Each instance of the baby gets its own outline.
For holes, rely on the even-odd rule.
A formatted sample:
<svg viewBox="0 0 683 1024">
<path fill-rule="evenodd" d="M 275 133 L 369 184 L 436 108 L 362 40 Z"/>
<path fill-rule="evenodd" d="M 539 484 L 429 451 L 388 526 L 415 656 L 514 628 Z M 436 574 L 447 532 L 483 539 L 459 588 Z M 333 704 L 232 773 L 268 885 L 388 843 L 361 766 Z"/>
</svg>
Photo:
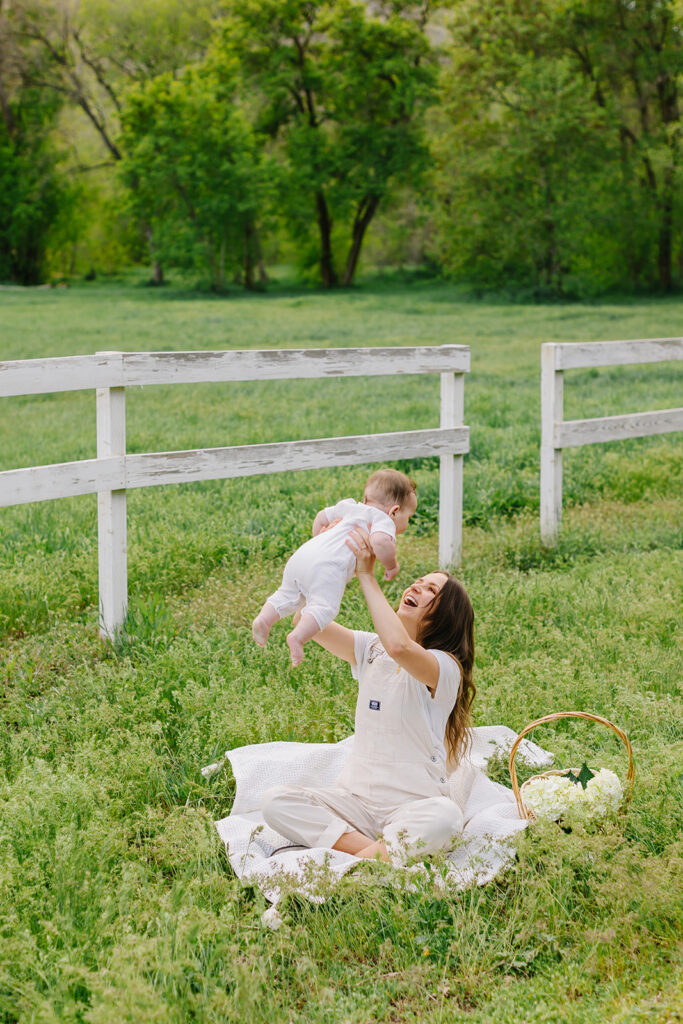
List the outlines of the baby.
<svg viewBox="0 0 683 1024">
<path fill-rule="evenodd" d="M 252 625 L 253 638 L 261 647 L 266 645 L 271 627 L 281 618 L 305 606 L 299 622 L 287 636 L 292 663 L 295 667 L 303 660 L 303 644 L 334 620 L 339 610 L 346 584 L 352 578 L 355 568 L 355 555 L 346 544 L 346 536 L 359 525 L 370 533 L 370 543 L 377 558 L 385 569 L 385 580 L 392 580 L 400 570 L 396 555 L 396 535 L 404 532 L 417 506 L 416 485 L 404 474 L 391 469 L 381 469 L 372 474 L 367 481 L 362 504 L 349 498 L 318 512 L 313 523 L 313 537 L 294 552 L 285 566 L 281 587 L 267 599 Z"/>
</svg>

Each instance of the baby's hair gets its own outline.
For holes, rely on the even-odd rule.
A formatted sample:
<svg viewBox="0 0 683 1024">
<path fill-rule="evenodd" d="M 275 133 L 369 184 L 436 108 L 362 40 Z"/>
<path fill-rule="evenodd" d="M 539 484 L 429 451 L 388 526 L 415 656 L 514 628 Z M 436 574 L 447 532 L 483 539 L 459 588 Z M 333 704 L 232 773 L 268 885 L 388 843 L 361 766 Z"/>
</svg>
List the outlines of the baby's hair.
<svg viewBox="0 0 683 1024">
<path fill-rule="evenodd" d="M 399 471 L 391 469 L 380 469 L 371 474 L 366 483 L 364 494 L 386 505 L 397 504 L 402 507 L 411 493 L 416 493 L 416 483 Z"/>
</svg>

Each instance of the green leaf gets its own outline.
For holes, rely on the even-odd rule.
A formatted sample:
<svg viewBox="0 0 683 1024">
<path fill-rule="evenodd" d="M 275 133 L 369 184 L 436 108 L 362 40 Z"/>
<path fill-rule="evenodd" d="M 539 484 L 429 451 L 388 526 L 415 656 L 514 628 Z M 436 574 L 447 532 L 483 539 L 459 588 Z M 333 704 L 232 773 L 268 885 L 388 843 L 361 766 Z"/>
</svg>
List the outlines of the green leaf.
<svg viewBox="0 0 683 1024">
<path fill-rule="evenodd" d="M 575 784 L 580 784 L 585 789 L 589 780 L 594 777 L 594 773 L 587 765 L 585 761 L 584 761 L 578 775 L 570 771 L 567 776 L 569 780 Z"/>
</svg>

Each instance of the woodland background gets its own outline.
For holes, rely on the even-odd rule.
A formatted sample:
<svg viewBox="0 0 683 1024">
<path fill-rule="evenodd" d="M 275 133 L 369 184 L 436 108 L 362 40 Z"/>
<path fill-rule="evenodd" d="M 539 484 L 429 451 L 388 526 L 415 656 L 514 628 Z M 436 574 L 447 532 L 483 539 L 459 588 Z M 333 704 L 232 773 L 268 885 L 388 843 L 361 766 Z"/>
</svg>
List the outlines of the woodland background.
<svg viewBox="0 0 683 1024">
<path fill-rule="evenodd" d="M 148 265 L 153 284 L 178 273 L 211 290 L 264 288 L 277 265 L 295 267 L 300 278 L 329 288 L 352 285 L 361 259 L 373 267 L 420 267 L 483 292 L 504 290 L 526 298 L 585 298 L 609 292 L 671 292 L 681 286 L 682 260 L 679 78 L 683 64 L 683 6 L 675 0 L 371 0 L 0 0 L 0 281 L 29 285 L 114 273 L 133 265 Z"/>
</svg>

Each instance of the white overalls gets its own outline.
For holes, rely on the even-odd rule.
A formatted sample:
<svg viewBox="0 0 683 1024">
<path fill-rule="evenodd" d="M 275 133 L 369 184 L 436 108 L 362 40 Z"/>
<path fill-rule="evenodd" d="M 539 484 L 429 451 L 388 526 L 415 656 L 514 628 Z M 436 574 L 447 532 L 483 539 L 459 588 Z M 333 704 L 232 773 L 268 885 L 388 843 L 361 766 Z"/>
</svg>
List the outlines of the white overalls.
<svg viewBox="0 0 683 1024">
<path fill-rule="evenodd" d="M 445 726 L 460 689 L 460 672 L 457 663 L 445 652 L 432 651 L 439 663 L 440 675 L 434 699 L 429 689 L 390 659 L 375 634 L 354 631 L 355 667 L 352 672 L 359 681 L 353 750 L 334 788 L 320 789 L 295 786 L 277 786 L 265 792 L 261 808 L 267 824 L 294 843 L 310 847 L 332 847 L 344 833 L 356 830 L 374 840 L 382 836 L 393 862 L 402 863 L 407 857 L 432 853 L 449 845 L 449 840 L 463 831 L 463 810 L 451 796 L 444 743 Z"/>
<path fill-rule="evenodd" d="M 396 536 L 395 524 L 389 515 L 380 509 L 349 499 L 345 499 L 325 509 L 329 523 L 340 517 L 341 522 L 307 541 L 292 554 L 285 567 L 281 587 L 266 599 L 282 618 L 302 608 L 314 618 L 321 630 L 337 617 L 346 585 L 355 572 L 356 561 L 354 552 L 346 545 L 346 538 L 355 527 L 360 526 L 372 534 L 376 532 L 385 533 L 395 540 Z"/>
</svg>

